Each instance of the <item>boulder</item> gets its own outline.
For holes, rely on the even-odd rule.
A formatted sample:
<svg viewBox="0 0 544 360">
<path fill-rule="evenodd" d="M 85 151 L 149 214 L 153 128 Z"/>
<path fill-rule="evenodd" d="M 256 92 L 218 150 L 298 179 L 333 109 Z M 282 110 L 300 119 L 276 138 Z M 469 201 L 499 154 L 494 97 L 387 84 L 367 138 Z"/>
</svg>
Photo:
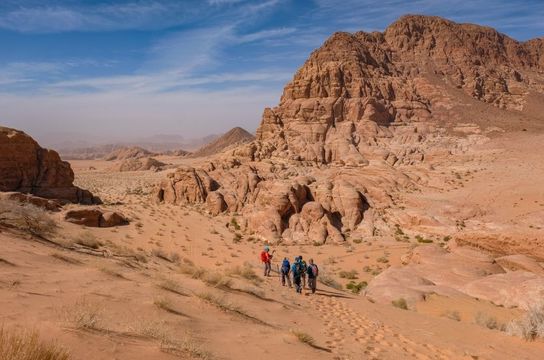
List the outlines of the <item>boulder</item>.
<svg viewBox="0 0 544 360">
<path fill-rule="evenodd" d="M 64 219 L 69 222 L 79 225 L 90 227 L 112 227 L 116 226 L 127 225 L 129 222 L 125 216 L 120 213 L 112 211 L 107 211 L 97 208 L 82 208 L 67 211 L 64 216 Z"/>
</svg>

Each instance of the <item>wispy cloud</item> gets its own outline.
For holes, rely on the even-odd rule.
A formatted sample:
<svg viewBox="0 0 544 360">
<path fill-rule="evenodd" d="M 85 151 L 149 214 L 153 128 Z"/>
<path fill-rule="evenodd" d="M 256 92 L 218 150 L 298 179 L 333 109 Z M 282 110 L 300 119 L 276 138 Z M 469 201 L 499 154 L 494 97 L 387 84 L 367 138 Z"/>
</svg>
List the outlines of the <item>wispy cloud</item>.
<svg viewBox="0 0 544 360">
<path fill-rule="evenodd" d="M 158 1 L 135 1 L 137 2 L 113 3 L 90 5 L 84 5 L 76 3 L 64 5 L 48 5 L 20 6 L 3 10 L 0 14 L 0 28 L 21 32 L 39 33 L 75 31 L 101 31 L 162 28 L 183 23 L 193 15 L 195 8 L 186 2 Z"/>
</svg>

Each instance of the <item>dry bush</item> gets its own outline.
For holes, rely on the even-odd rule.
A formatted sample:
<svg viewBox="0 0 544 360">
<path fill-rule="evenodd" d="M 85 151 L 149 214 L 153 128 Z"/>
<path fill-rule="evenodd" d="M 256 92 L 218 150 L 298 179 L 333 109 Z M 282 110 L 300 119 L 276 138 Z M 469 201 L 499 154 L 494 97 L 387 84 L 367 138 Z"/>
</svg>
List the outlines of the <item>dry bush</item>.
<svg viewBox="0 0 544 360">
<path fill-rule="evenodd" d="M 232 313 L 243 318 L 254 322 L 263 325 L 270 326 L 267 323 L 247 313 L 240 307 L 227 301 L 222 297 L 218 297 L 209 292 L 199 293 L 196 295 L 201 299 L 225 312 Z"/>
<path fill-rule="evenodd" d="M 64 320 L 78 329 L 89 330 L 99 330 L 103 329 L 102 324 L 103 308 L 97 304 L 91 302 L 84 298 L 77 300 L 73 306 L 64 309 L 63 314 Z"/>
<path fill-rule="evenodd" d="M 315 341 L 313 337 L 308 334 L 301 331 L 295 330 L 291 330 L 291 332 L 297 339 L 299 341 L 310 346 L 315 346 Z"/>
<path fill-rule="evenodd" d="M 41 341 L 37 333 L 33 332 L 10 330 L 0 327 L 0 359 L 5 360 L 67 360 L 70 358 L 67 352 L 63 349 L 54 344 Z"/>
<path fill-rule="evenodd" d="M 55 233 L 57 226 L 56 222 L 51 218 L 45 210 L 29 203 L 22 204 L 18 202 L 9 200 L 0 200 L 0 224 L 12 227 L 34 236 L 42 238 L 46 238 Z"/>
<path fill-rule="evenodd" d="M 74 238 L 74 243 L 79 244 L 79 245 L 93 249 L 97 249 L 101 246 L 103 245 L 96 237 L 95 235 L 88 231 L 81 233 L 75 240 Z"/>
<path fill-rule="evenodd" d="M 353 280 L 358 278 L 358 274 L 356 270 L 352 270 L 350 271 L 342 271 L 339 273 L 339 277 L 342 278 L 348 279 L 349 280 Z"/>
<path fill-rule="evenodd" d="M 527 313 L 522 318 L 511 321 L 506 327 L 506 332 L 511 335 L 520 337 L 526 340 L 531 341 L 540 338 L 544 338 L 544 302 L 530 307 Z"/>
<path fill-rule="evenodd" d="M 163 321 L 154 321 L 140 320 L 130 327 L 129 328 L 129 332 L 148 338 L 155 340 L 159 342 L 161 351 L 180 356 L 180 358 L 194 358 L 206 360 L 213 358 L 210 353 L 204 350 L 192 339 L 188 336 L 181 340 L 173 336 L 171 331 Z"/>
<path fill-rule="evenodd" d="M 226 276 L 216 272 L 204 272 L 202 277 L 201 278 L 201 279 L 206 285 L 211 286 L 218 288 L 231 288 L 232 284 L 232 280 L 227 277 Z"/>
<path fill-rule="evenodd" d="M 168 255 L 164 250 L 160 249 L 153 249 L 151 252 L 152 255 L 159 258 L 172 263 L 179 263 L 181 259 L 181 258 L 178 253 L 172 252 Z"/>
<path fill-rule="evenodd" d="M 174 280 L 170 279 L 165 279 L 167 280 L 163 280 L 160 284 L 158 284 L 159 288 L 180 295 L 185 296 L 189 296 L 178 283 Z"/>
<path fill-rule="evenodd" d="M 398 309 L 408 310 L 408 306 L 406 301 L 404 298 L 400 298 L 396 300 L 394 300 L 392 301 L 392 305 L 395 307 L 400 308 Z"/>
<path fill-rule="evenodd" d="M 482 312 L 478 312 L 475 316 L 475 323 L 479 325 L 487 328 L 493 330 L 503 330 L 505 329 L 505 325 L 498 322 L 496 318 L 487 314 Z"/>
<path fill-rule="evenodd" d="M 181 312 L 174 307 L 170 300 L 169 300 L 165 298 L 157 298 L 159 299 L 155 299 L 154 304 L 158 308 L 170 313 L 177 315 L 186 316 L 186 315 Z"/>
<path fill-rule="evenodd" d="M 203 268 L 197 266 L 189 260 L 187 259 L 183 259 L 183 260 L 179 267 L 180 272 L 189 276 L 194 279 L 201 279 L 207 272 L 207 270 Z"/>
<path fill-rule="evenodd" d="M 237 266 L 227 270 L 226 274 L 229 276 L 235 276 L 248 280 L 257 285 L 261 285 L 262 279 L 256 274 L 254 270 L 249 263 L 244 263 L 244 265 L 242 266 Z"/>
</svg>

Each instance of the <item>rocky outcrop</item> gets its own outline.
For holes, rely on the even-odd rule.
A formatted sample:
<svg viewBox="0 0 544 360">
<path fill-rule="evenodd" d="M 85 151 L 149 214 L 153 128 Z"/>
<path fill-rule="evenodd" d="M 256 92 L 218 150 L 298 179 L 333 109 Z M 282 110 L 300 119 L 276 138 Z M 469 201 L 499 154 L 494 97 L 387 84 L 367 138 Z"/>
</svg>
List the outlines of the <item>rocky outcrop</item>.
<svg viewBox="0 0 544 360">
<path fill-rule="evenodd" d="M 69 163 L 62 161 L 57 152 L 40 147 L 38 143 L 25 133 L 14 129 L 0 127 L 0 175 L 0 191 L 12 191 L 31 194 L 48 199 L 57 199 L 61 201 L 74 203 L 91 204 L 99 202 L 89 191 L 81 189 L 73 185 L 74 175 Z"/>
<path fill-rule="evenodd" d="M 250 141 L 254 140 L 255 137 L 244 129 L 239 127 L 235 127 L 224 134 L 218 138 L 207 144 L 191 154 L 191 157 L 202 157 L 214 155 L 219 153 L 230 147 L 250 142 Z"/>
<path fill-rule="evenodd" d="M 162 170 L 166 165 L 166 164 L 153 158 L 149 157 L 143 158 L 131 158 L 124 160 L 120 163 L 114 166 L 112 170 L 121 172 L 132 171 L 145 171 L 149 170 L 156 171 Z"/>
<path fill-rule="evenodd" d="M 505 114 L 523 115 L 530 98 L 543 99 L 542 40 L 520 43 L 490 28 L 452 22 L 438 17 L 406 16 L 393 23 L 383 32 L 336 33 L 313 53 L 285 87 L 277 107 L 265 109 L 254 141 L 225 149 L 204 165 L 196 163 L 195 168 L 179 170 L 157 186 L 154 201 L 201 206 L 214 215 L 224 213 L 239 214 L 242 230 L 268 239 L 302 243 L 338 242 L 347 237 L 364 237 L 392 233 L 387 221 L 412 217 L 410 221 L 434 225 L 452 216 L 446 215 L 393 212 L 403 191 L 419 191 L 421 186 L 434 180 L 429 178 L 429 169 L 487 140 L 475 123 L 482 113 L 499 114 L 482 120 L 486 125 Z M 480 133 L 471 133 L 475 127 Z"/>
<path fill-rule="evenodd" d="M 67 222 L 90 227 L 111 227 L 125 225 L 129 223 L 126 217 L 120 213 L 111 211 L 107 211 L 97 208 L 90 208 L 88 209 L 78 209 L 70 210 L 65 213 L 64 218 Z"/>
<path fill-rule="evenodd" d="M 437 294 L 450 297 L 473 297 L 489 301 L 501 306 L 527 308 L 536 299 L 541 297 L 544 293 L 544 278 L 541 267 L 537 263 L 526 258 L 515 256 L 509 259 L 501 258 L 495 259 L 491 256 L 472 249 L 454 247 L 450 252 L 435 245 L 417 247 L 408 256 L 404 258 L 405 266 L 399 267 L 391 267 L 383 272 L 371 281 L 366 291 L 366 296 L 370 297 L 376 301 L 388 303 L 403 297 L 411 305 L 424 300 L 429 294 Z M 512 271 L 512 264 L 526 264 L 516 266 L 516 270 Z M 531 268 L 534 272 L 518 269 L 522 268 Z"/>
<path fill-rule="evenodd" d="M 336 33 L 314 52 L 285 88 L 278 106 L 264 111 L 261 125 L 257 131 L 257 142 L 236 153 L 240 156 L 248 156 L 253 159 L 276 157 L 319 163 L 364 166 L 372 159 L 382 156 L 393 164 L 406 164 L 421 161 L 424 155 L 420 145 L 426 136 L 422 128 L 413 125 L 433 119 L 445 118 L 450 121 L 461 115 L 446 112 L 457 104 L 448 94 L 460 89 L 469 97 L 502 109 L 522 110 L 530 91 L 544 92 L 538 84 L 541 80 L 543 49 L 541 39 L 520 43 L 490 28 L 468 24 L 459 24 L 438 17 L 418 16 L 405 16 L 389 26 L 383 33 Z M 392 137 L 411 146 L 400 149 L 390 146 L 382 146 L 383 140 Z"/>
<path fill-rule="evenodd" d="M 119 160 L 136 159 L 153 156 L 155 154 L 141 147 L 134 146 L 132 147 L 124 147 L 114 150 L 110 153 L 105 156 L 103 160 L 110 161 Z"/>
</svg>

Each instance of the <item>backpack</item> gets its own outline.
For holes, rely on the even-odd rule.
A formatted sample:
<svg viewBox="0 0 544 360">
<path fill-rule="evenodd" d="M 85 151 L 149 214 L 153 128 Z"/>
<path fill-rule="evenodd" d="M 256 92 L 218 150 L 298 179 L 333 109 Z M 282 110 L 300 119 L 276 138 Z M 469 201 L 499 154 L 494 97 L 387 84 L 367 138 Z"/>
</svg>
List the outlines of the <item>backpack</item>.
<svg viewBox="0 0 544 360">
<path fill-rule="evenodd" d="M 298 277 L 301 276 L 301 272 L 300 263 L 297 262 L 293 263 L 293 264 L 291 269 L 294 277 Z"/>
<path fill-rule="evenodd" d="M 319 272 L 319 270 L 316 264 L 313 264 L 308 268 L 312 271 L 313 277 L 317 277 Z"/>
<path fill-rule="evenodd" d="M 290 268 L 290 264 L 288 260 L 286 258 L 284 261 L 283 259 L 282 265 L 282 269 L 284 269 L 288 271 Z"/>
<path fill-rule="evenodd" d="M 268 260 L 267 252 L 266 251 L 262 251 L 260 257 L 262 262 L 267 262 Z"/>
<path fill-rule="evenodd" d="M 300 264 L 301 269 L 304 273 L 307 269 L 307 265 L 305 261 L 303 259 Z"/>
</svg>

